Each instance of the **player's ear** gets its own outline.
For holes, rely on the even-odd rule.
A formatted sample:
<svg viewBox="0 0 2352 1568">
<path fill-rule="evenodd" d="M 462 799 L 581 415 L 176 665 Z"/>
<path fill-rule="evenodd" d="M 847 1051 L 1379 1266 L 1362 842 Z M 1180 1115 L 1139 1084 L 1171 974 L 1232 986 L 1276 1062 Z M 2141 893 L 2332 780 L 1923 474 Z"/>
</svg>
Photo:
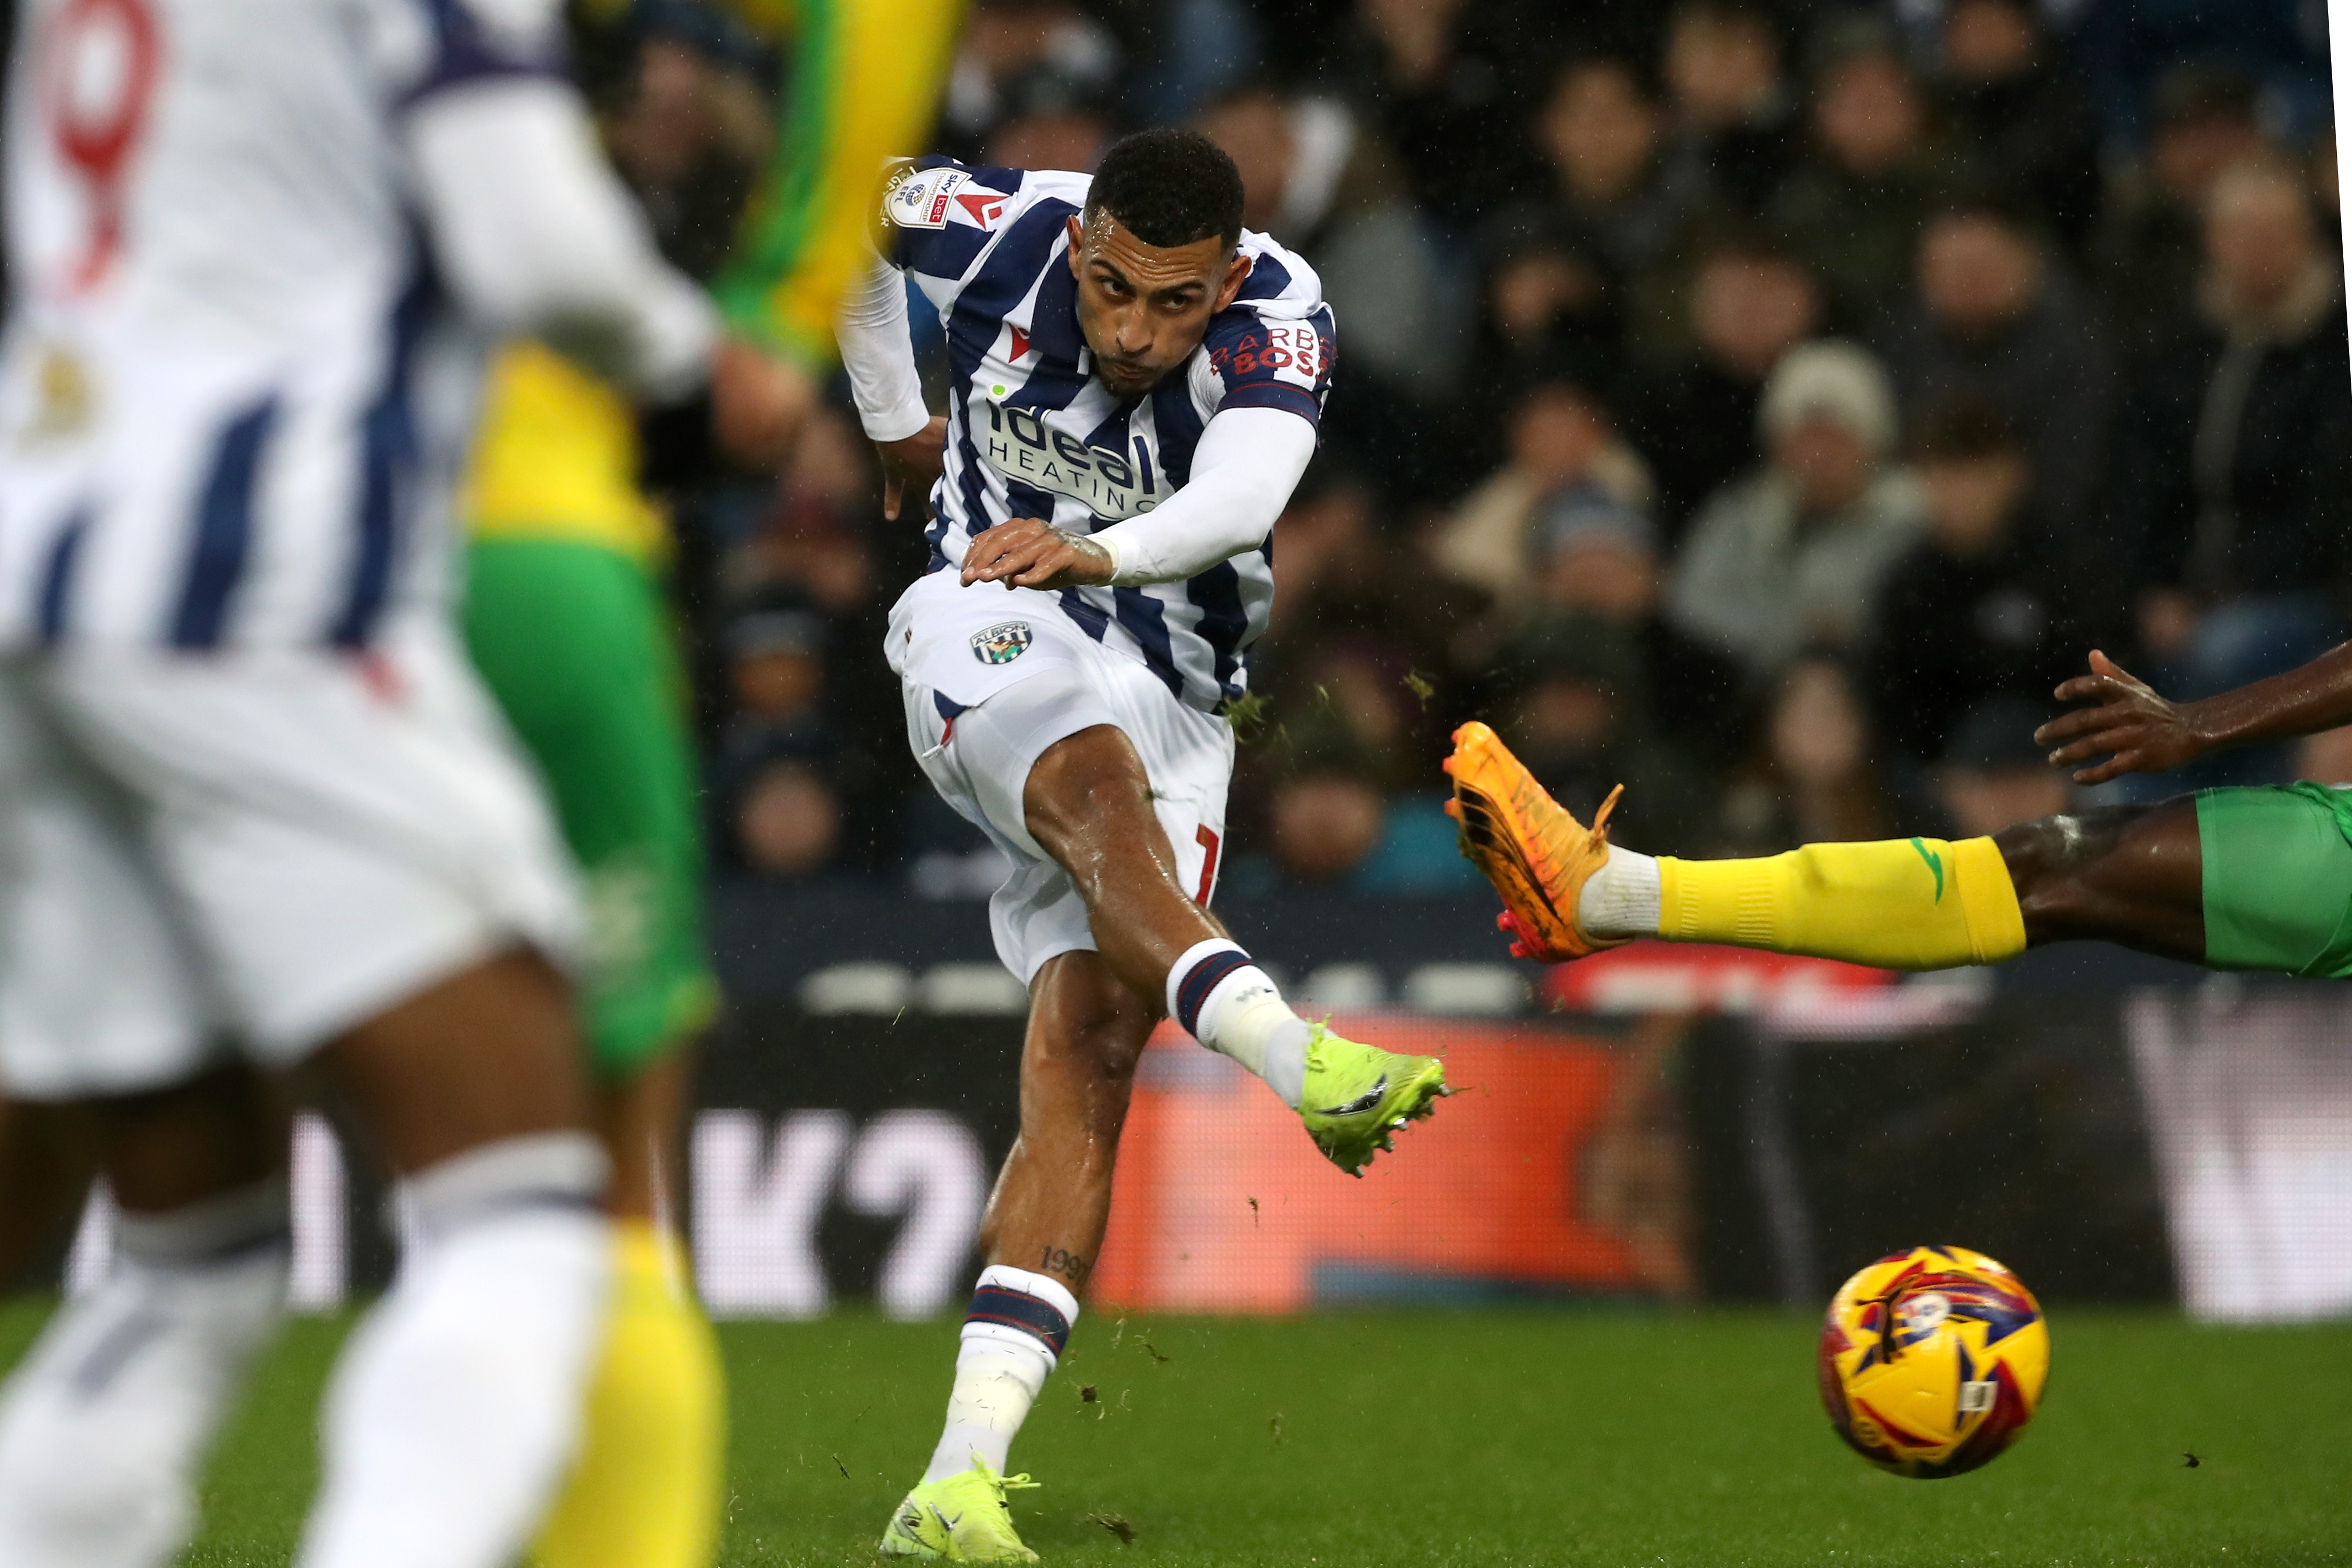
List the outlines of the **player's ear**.
<svg viewBox="0 0 2352 1568">
<path fill-rule="evenodd" d="M 1067 250 L 1067 262 L 1074 277 L 1080 276 L 1081 256 L 1083 246 L 1084 228 L 1079 215 L 1074 214 L 1065 220 L 1068 240 Z"/>
<path fill-rule="evenodd" d="M 1253 264 L 1251 257 L 1237 249 L 1229 263 L 1224 278 L 1217 295 L 1214 313 L 1231 306 L 1243 284 L 1251 273 Z"/>
</svg>

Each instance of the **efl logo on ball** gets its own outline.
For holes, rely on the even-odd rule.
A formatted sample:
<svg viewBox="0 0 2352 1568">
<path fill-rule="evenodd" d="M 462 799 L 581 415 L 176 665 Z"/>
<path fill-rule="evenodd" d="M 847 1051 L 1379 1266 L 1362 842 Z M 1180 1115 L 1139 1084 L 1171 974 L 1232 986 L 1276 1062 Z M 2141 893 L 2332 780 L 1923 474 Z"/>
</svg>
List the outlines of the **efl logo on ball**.
<svg viewBox="0 0 2352 1568">
<path fill-rule="evenodd" d="M 997 624 L 974 634 L 971 640 L 971 645 L 977 659 L 985 664 L 1001 665 L 1012 663 L 1034 642 L 1034 632 L 1030 623 L 1024 621 L 1015 621 Z"/>
</svg>

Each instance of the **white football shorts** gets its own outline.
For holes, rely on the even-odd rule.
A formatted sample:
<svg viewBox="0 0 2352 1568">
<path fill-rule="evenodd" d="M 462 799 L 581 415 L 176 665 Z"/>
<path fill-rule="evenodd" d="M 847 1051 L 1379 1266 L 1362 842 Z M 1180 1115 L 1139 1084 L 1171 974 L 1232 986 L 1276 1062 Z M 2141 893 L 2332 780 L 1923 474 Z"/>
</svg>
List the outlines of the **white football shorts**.
<svg viewBox="0 0 2352 1568">
<path fill-rule="evenodd" d="M 581 925 L 572 873 L 534 779 L 446 627 L 420 622 L 397 629 L 364 657 L 316 650 L 230 651 L 196 656 L 103 646 L 0 660 L 0 1084 L 23 1098 L 50 1100 L 167 1088 L 236 1053 L 277 1068 L 481 959 L 520 942 L 569 963 Z"/>
<path fill-rule="evenodd" d="M 1235 745 L 1226 720 L 1185 705 L 1144 664 L 1097 643 L 1063 614 L 1053 595 L 986 584 L 962 589 L 950 568 L 918 581 L 894 608 L 887 646 L 891 664 L 901 676 L 909 742 L 925 774 L 943 799 L 1012 859 L 1016 869 L 990 899 L 991 933 L 1000 959 L 1026 986 L 1054 956 L 1097 947 L 1082 898 L 1066 872 L 1045 853 L 1026 827 L 1023 796 L 1034 763 L 1052 744 L 1087 728 L 1106 725 L 1123 730 L 1142 762 L 1182 885 L 1204 907 L 1214 894 Z"/>
</svg>

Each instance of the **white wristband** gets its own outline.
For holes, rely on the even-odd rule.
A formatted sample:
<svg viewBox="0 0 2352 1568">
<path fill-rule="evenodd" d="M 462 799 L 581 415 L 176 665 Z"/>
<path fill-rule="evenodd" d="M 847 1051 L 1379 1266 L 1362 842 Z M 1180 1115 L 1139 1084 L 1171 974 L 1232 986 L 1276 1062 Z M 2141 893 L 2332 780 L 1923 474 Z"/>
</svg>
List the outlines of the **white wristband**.
<svg viewBox="0 0 2352 1568">
<path fill-rule="evenodd" d="M 1107 534 L 1091 536 L 1090 541 L 1108 556 L 1111 567 L 1108 581 L 1114 585 L 1119 585 L 1122 564 L 1121 551 L 1117 538 Z"/>
<path fill-rule="evenodd" d="M 861 425 L 868 440 L 879 443 L 896 442 L 920 434 L 929 424 L 932 415 L 919 395 L 902 402 L 890 410 L 869 416 L 861 414 Z"/>
</svg>

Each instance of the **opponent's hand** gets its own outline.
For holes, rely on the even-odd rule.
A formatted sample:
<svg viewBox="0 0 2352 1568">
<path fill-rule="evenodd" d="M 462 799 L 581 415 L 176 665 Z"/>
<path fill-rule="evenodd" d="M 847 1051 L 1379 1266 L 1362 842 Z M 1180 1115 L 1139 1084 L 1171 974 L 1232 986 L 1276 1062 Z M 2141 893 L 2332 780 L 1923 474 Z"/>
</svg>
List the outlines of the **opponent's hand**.
<svg viewBox="0 0 2352 1568">
<path fill-rule="evenodd" d="M 1110 580 L 1114 565 L 1108 552 L 1087 538 L 1062 530 L 1036 518 L 1014 518 L 982 532 L 971 541 L 961 567 L 962 584 L 1003 581 L 1008 586 L 1054 591 L 1072 586 L 1106 584 Z"/>
<path fill-rule="evenodd" d="M 795 366 L 746 341 L 723 338 L 714 349 L 710 368 L 711 418 L 714 434 L 722 450 L 734 461 L 755 470 L 775 470 L 791 458 L 807 418 L 817 403 L 818 391 L 814 382 Z"/>
<path fill-rule="evenodd" d="M 2053 766 L 2072 767 L 2101 755 L 2107 759 L 2073 772 L 2076 784 L 2095 785 L 2132 772 L 2158 772 L 2177 767 L 2211 749 L 2211 740 L 2200 727 L 2198 704 L 2169 702 L 2095 649 L 2090 655 L 2090 674 L 2071 678 L 2055 689 L 2060 701 L 2087 705 L 2039 727 L 2033 737 L 2038 745 L 2053 747 L 2048 759 Z"/>
<path fill-rule="evenodd" d="M 894 522 L 899 517 L 903 497 L 910 486 L 919 497 L 926 495 L 943 470 L 945 432 L 949 422 L 942 416 L 933 416 L 920 433 L 894 441 L 875 443 L 884 475 L 884 516 Z"/>
</svg>

